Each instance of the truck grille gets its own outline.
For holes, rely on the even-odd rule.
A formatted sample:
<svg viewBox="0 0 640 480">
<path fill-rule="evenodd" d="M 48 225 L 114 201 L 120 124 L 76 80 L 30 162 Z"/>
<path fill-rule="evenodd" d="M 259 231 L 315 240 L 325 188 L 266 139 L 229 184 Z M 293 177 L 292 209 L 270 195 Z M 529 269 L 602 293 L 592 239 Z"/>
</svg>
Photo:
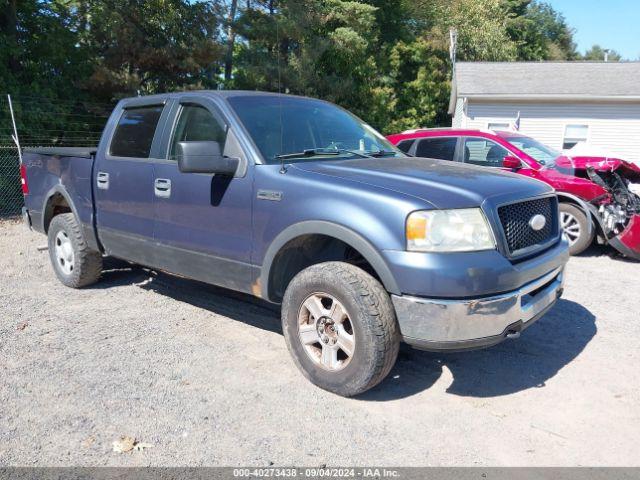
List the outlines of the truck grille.
<svg viewBox="0 0 640 480">
<path fill-rule="evenodd" d="M 557 200 L 554 196 L 501 206 L 497 209 L 505 236 L 509 252 L 513 256 L 535 249 L 535 245 L 542 246 L 557 236 L 558 230 L 558 215 Z M 538 214 L 543 216 L 547 222 L 541 230 L 534 230 L 530 224 L 533 217 Z"/>
</svg>

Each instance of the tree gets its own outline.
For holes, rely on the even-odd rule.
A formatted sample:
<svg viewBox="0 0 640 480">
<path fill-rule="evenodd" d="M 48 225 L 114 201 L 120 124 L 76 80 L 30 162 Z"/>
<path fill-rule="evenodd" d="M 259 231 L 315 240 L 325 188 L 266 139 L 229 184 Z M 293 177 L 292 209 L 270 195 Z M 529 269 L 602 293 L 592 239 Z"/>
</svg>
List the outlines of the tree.
<svg viewBox="0 0 640 480">
<path fill-rule="evenodd" d="M 152 93 L 180 88 L 216 87 L 219 82 L 218 76 L 224 56 L 224 48 L 219 38 L 221 5 L 217 2 L 189 2 L 185 0 L 88 0 L 91 16 L 87 31 L 83 34 L 94 58 L 93 73 L 85 86 L 95 95 L 110 98 L 138 93 Z"/>
<path fill-rule="evenodd" d="M 372 52 L 376 38 L 375 25 L 375 7 L 355 1 L 333 0 L 284 0 L 264 5 L 256 2 L 254 8 L 245 10 L 238 20 L 238 34 L 242 37 L 235 62 L 238 71 L 233 83 L 236 88 L 282 91 L 319 97 L 336 102 L 357 112 L 363 112 L 367 101 L 368 87 L 376 76 L 375 62 Z"/>
<path fill-rule="evenodd" d="M 232 76 L 233 62 L 233 53 L 236 33 L 234 25 L 237 11 L 237 0 L 231 0 L 231 3 L 229 7 L 229 12 L 227 20 L 227 42 L 225 58 L 224 75 L 225 81 L 229 82 Z"/>
<path fill-rule="evenodd" d="M 605 52 L 605 49 L 599 45 L 595 44 L 587 51 L 586 51 L 582 59 L 586 61 L 604 61 L 606 55 L 609 62 L 618 62 L 622 61 L 622 55 L 616 51 L 612 49 L 607 49 Z"/>
<path fill-rule="evenodd" d="M 569 28 L 563 15 L 558 12 L 545 2 L 526 0 L 504 0 L 508 4 L 509 19 L 507 25 L 509 36 L 518 44 L 518 59 L 531 61 L 550 60 L 575 60 L 577 56 L 576 48 L 573 38 L 573 31 Z"/>
<path fill-rule="evenodd" d="M 111 102 L 125 96 L 195 88 L 238 88 L 289 92 L 328 99 L 350 109 L 384 132 L 419 126 L 434 126 L 448 123 L 447 106 L 452 68 L 449 58 L 449 29 L 458 30 L 458 59 L 464 61 L 489 61 L 577 59 L 572 31 L 562 15 L 540 0 L 0 0 L 0 85 L 15 94 L 27 93 L 62 102 L 64 112 L 77 112 L 99 102 Z M 29 124 L 52 130 L 58 139 L 67 132 L 65 115 L 51 115 L 52 105 L 43 100 L 31 108 L 32 118 L 23 117 Z M 594 47 L 584 58 L 603 59 L 603 49 Z M 73 130 L 86 131 L 90 126 L 76 123 Z M 620 58 L 616 52 L 610 53 L 611 61 Z"/>
</svg>

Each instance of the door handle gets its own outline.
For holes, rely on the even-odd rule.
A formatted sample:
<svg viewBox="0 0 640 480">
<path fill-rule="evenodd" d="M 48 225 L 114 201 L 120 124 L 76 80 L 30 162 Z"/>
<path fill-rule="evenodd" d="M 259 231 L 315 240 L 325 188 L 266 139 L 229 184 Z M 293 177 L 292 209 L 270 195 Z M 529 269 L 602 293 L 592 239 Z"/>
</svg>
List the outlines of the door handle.
<svg viewBox="0 0 640 480">
<path fill-rule="evenodd" d="M 103 172 L 99 172 L 98 171 L 96 180 L 97 182 L 97 186 L 100 190 L 101 189 L 105 190 L 109 188 L 109 173 Z"/>
<path fill-rule="evenodd" d="M 169 198 L 171 194 L 171 180 L 158 178 L 154 182 L 154 191 L 156 196 L 162 198 Z"/>
</svg>

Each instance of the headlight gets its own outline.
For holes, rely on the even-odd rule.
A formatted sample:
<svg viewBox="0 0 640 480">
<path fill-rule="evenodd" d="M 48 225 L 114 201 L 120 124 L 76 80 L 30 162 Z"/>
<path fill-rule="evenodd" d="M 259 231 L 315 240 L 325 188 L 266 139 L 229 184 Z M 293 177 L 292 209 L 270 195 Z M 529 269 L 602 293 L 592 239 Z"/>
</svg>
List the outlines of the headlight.
<svg viewBox="0 0 640 480">
<path fill-rule="evenodd" d="M 422 211 L 413 212 L 409 215 L 406 222 L 407 249 L 411 251 L 434 252 L 459 252 L 495 249 L 495 239 L 483 212 L 478 208 L 466 209 Z"/>
</svg>

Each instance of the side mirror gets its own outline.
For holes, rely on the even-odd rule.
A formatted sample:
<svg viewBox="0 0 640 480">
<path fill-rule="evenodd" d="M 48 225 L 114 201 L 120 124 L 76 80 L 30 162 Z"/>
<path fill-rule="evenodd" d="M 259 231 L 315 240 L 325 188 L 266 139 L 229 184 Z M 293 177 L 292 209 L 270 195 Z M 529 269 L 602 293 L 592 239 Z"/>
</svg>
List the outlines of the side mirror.
<svg viewBox="0 0 640 480">
<path fill-rule="evenodd" d="M 239 159 L 226 157 L 222 155 L 220 143 L 212 141 L 187 141 L 178 143 L 176 153 L 179 170 L 184 173 L 206 173 L 232 176 L 236 173 L 239 163 Z"/>
<path fill-rule="evenodd" d="M 503 168 L 512 169 L 517 169 L 521 168 L 521 160 L 518 158 L 514 156 L 505 156 L 503 160 Z"/>
</svg>

